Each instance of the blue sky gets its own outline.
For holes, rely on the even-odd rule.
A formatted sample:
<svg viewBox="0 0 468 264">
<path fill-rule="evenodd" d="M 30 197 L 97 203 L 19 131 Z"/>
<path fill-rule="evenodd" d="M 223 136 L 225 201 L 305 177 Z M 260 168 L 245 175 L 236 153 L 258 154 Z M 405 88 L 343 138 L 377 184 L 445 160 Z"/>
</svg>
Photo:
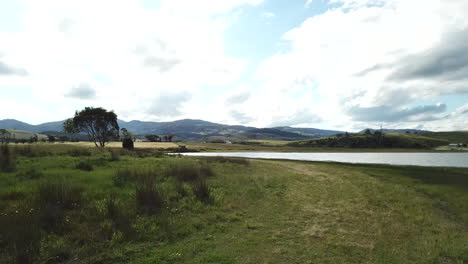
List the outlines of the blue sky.
<svg viewBox="0 0 468 264">
<path fill-rule="evenodd" d="M 98 1 L 12 0 L 0 2 L 0 119 L 13 118 L 34 124 L 68 118 L 84 106 L 100 106 L 115 110 L 121 119 L 163 121 L 191 118 L 223 123 L 267 127 L 284 125 L 357 131 L 366 127 L 419 128 L 434 130 L 466 130 L 468 126 L 468 12 L 468 3 L 463 0 L 444 1 L 428 0 L 422 7 L 417 0 L 227 0 L 223 1 L 211 0 L 190 1 L 180 0 Z"/>
</svg>

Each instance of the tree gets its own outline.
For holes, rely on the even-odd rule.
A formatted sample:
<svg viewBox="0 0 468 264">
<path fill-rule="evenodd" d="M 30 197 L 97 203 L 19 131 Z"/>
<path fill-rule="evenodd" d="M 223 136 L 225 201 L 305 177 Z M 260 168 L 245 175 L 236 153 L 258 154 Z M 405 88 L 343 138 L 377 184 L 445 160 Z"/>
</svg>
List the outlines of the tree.
<svg viewBox="0 0 468 264">
<path fill-rule="evenodd" d="M 47 135 L 49 143 L 50 142 L 55 142 L 56 139 L 55 136 L 51 135 Z"/>
<path fill-rule="evenodd" d="M 161 138 L 157 135 L 146 135 L 145 137 L 148 141 L 153 142 L 160 142 L 161 140 Z"/>
<path fill-rule="evenodd" d="M 0 141 L 1 143 L 5 143 L 5 144 L 9 143 L 9 142 L 11 138 L 11 133 L 5 129 L 0 129 Z"/>
<path fill-rule="evenodd" d="M 134 149 L 134 143 L 133 136 L 126 128 L 122 128 L 121 130 L 122 134 L 121 141 L 122 139 L 122 147 L 129 150 Z"/>
<path fill-rule="evenodd" d="M 63 124 L 63 131 L 68 134 L 69 134 L 70 140 L 71 142 L 72 140 L 72 135 L 73 135 L 80 132 L 80 130 L 76 127 L 72 118 L 65 120 Z"/>
<path fill-rule="evenodd" d="M 364 132 L 364 134 L 369 135 L 373 134 L 372 133 L 370 129 L 366 129 Z"/>
<path fill-rule="evenodd" d="M 90 141 L 94 142 L 95 146 L 98 147 L 104 148 L 106 143 L 113 139 L 118 139 L 119 133 L 119 126 L 117 122 L 117 115 L 112 111 L 108 111 L 102 108 L 86 107 L 85 109 L 79 112 L 77 110 L 73 119 L 73 126 L 81 132 L 85 132 L 87 135 Z"/>
<path fill-rule="evenodd" d="M 176 135 L 168 135 L 167 138 L 168 141 L 171 142 L 172 142 L 172 141 L 175 136 Z"/>
</svg>

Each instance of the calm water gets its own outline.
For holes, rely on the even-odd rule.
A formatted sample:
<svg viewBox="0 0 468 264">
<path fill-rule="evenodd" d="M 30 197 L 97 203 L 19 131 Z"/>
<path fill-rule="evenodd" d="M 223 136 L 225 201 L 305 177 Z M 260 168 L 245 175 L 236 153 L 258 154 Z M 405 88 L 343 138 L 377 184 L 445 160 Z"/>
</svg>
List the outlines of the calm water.
<svg viewBox="0 0 468 264">
<path fill-rule="evenodd" d="M 215 156 L 238 157 L 250 158 L 273 159 L 303 160 L 308 161 L 328 161 L 350 163 L 381 164 L 402 165 L 428 166 L 447 167 L 463 167 L 468 168 L 468 153 L 290 153 L 246 152 L 227 152 L 225 153 L 185 153 L 182 155 L 197 156 Z"/>
</svg>

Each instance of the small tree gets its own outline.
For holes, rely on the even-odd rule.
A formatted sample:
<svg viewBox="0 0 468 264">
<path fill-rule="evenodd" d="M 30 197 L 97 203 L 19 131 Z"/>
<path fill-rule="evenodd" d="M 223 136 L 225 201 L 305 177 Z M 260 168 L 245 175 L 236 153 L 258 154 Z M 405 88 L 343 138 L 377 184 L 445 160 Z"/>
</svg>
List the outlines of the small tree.
<svg viewBox="0 0 468 264">
<path fill-rule="evenodd" d="M 160 142 L 161 140 L 161 138 L 157 135 L 146 135 L 145 137 L 148 141 L 153 142 Z"/>
<path fill-rule="evenodd" d="M 174 135 L 168 135 L 167 138 L 168 142 L 172 142 L 173 138 L 176 136 Z"/>
<path fill-rule="evenodd" d="M 94 142 L 95 146 L 98 147 L 104 148 L 106 143 L 110 141 L 111 139 L 118 138 L 119 132 L 119 126 L 117 122 L 117 115 L 112 111 L 108 111 L 102 108 L 85 107 L 85 109 L 79 112 L 77 110 L 73 119 L 73 126 L 81 131 L 86 133 L 90 141 Z"/>
<path fill-rule="evenodd" d="M 12 136 L 10 132 L 5 129 L 0 129 L 0 143 L 8 144 L 11 139 Z"/>
<path fill-rule="evenodd" d="M 370 129 L 366 129 L 364 132 L 364 134 L 369 135 L 373 134 L 372 133 Z"/>
<path fill-rule="evenodd" d="M 50 142 L 55 142 L 56 140 L 55 136 L 51 135 L 47 135 L 49 143 Z"/>
<path fill-rule="evenodd" d="M 79 127 L 76 127 L 72 118 L 65 120 L 63 124 L 63 131 L 67 134 L 69 135 L 70 141 L 72 141 L 72 136 L 75 134 L 79 133 L 81 131 L 77 128 Z"/>
<path fill-rule="evenodd" d="M 134 143 L 133 136 L 126 128 L 122 128 L 121 130 L 122 134 L 121 141 L 122 139 L 122 147 L 129 150 L 134 149 Z"/>
</svg>

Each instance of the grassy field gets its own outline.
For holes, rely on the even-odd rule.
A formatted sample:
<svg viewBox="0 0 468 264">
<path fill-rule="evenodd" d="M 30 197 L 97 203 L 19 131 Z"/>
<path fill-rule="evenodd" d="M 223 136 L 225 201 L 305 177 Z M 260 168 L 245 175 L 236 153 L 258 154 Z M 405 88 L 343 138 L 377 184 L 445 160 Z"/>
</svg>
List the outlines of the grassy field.
<svg viewBox="0 0 468 264">
<path fill-rule="evenodd" d="M 468 169 L 349 165 L 345 164 L 212 158 L 167 157 L 155 150 L 130 152 L 117 149 L 102 152 L 95 149 L 65 145 L 37 145 L 33 147 L 16 146 L 9 155 L 3 147 L 0 158 L 0 213 L 0 263 L 459 263 L 468 263 Z M 5 166 L 9 162 L 14 166 Z"/>
</svg>

